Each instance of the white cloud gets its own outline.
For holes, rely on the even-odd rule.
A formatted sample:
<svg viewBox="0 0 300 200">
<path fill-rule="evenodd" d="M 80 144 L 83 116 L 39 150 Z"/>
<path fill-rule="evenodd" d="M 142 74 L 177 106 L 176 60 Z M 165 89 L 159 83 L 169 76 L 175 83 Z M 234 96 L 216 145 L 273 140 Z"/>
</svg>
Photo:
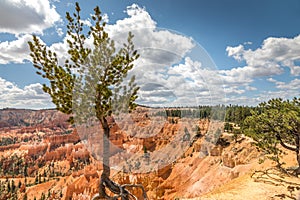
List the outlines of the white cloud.
<svg viewBox="0 0 300 200">
<path fill-rule="evenodd" d="M 104 13 L 102 16 L 102 20 L 107 23 L 109 22 L 109 17 L 107 13 Z"/>
<path fill-rule="evenodd" d="M 188 58 L 185 59 L 185 64 L 175 68 L 179 69 L 174 73 L 167 68 L 181 61 L 186 55 L 195 45 L 191 38 L 182 35 L 168 30 L 158 29 L 155 22 L 147 11 L 135 4 L 128 7 L 126 11 L 128 17 L 118 21 L 114 24 L 110 24 L 106 26 L 106 30 L 115 41 L 117 48 L 127 40 L 128 31 L 131 31 L 134 35 L 133 43 L 141 56 L 136 64 L 136 67 L 131 71 L 131 75 L 135 74 L 137 83 L 141 88 L 139 102 L 145 104 L 151 103 L 154 105 L 161 104 L 166 104 L 171 102 L 184 105 L 195 103 L 195 93 L 191 87 L 195 87 L 195 85 L 191 85 L 191 82 L 186 80 L 190 75 L 196 76 L 194 71 L 202 65 L 198 62 L 195 62 Z M 68 58 L 66 50 L 68 45 L 66 36 L 63 40 L 63 42 L 52 44 L 50 48 L 57 52 L 60 60 Z M 87 40 L 87 45 L 92 46 L 92 40 L 91 38 Z M 90 25 L 90 20 L 82 20 L 86 25 Z M 188 75 L 182 76 L 186 69 L 190 70 Z M 203 95 L 209 95 L 206 88 L 206 91 L 201 91 Z M 151 86 L 152 90 L 146 90 Z"/>
<path fill-rule="evenodd" d="M 288 89 L 281 89 L 283 90 L 269 91 L 262 91 L 257 97 L 257 103 L 259 103 L 265 101 L 265 102 L 273 98 L 279 98 L 279 97 L 283 99 L 293 99 L 293 98 L 298 96 L 299 98 L 300 93 L 298 88 L 298 90 Z"/>
<path fill-rule="evenodd" d="M 60 15 L 56 11 L 55 7 L 50 5 L 50 1 L 46 0 L 2 0 L 0 2 L 0 32 L 9 33 L 18 35 L 28 33 L 35 33 L 42 34 L 44 30 L 53 26 L 57 22 L 61 20 Z"/>
<path fill-rule="evenodd" d="M 239 61 L 242 61 L 243 59 L 243 52 L 245 51 L 244 46 L 240 44 L 241 45 L 235 46 L 237 47 L 232 47 L 228 46 L 226 49 L 227 52 L 229 57 L 233 57 L 235 59 Z"/>
<path fill-rule="evenodd" d="M 140 57 L 141 62 L 151 64 L 157 68 L 162 65 L 169 66 L 178 62 L 192 49 L 195 45 L 190 37 L 187 37 L 173 31 L 157 28 L 156 23 L 145 9 L 133 4 L 132 6 L 128 6 L 125 12 L 128 14 L 128 17 L 117 21 L 115 24 L 107 24 L 105 28 L 109 35 L 115 42 L 117 48 L 123 46 L 123 43 L 127 41 L 128 32 L 131 31 L 134 35 L 133 41 L 135 46 L 141 56 Z M 68 57 L 67 52 L 68 45 L 67 42 L 68 36 L 66 36 L 62 42 L 52 44 L 51 49 L 57 51 L 60 59 L 64 59 Z M 92 47 L 93 43 L 92 38 L 88 38 L 86 41 L 86 45 Z M 86 25 L 90 26 L 92 22 L 88 19 L 82 19 L 82 22 Z M 104 19 L 109 18 L 104 15 Z"/>
<path fill-rule="evenodd" d="M 250 98 L 246 95 L 231 95 L 226 97 L 226 100 L 228 104 L 237 105 L 244 105 L 255 106 L 259 104 L 259 103 L 263 101 L 268 100 L 268 98 L 264 98 L 259 96 L 254 96 Z"/>
<path fill-rule="evenodd" d="M 266 78 L 275 75 L 283 75 L 285 67 L 289 67 L 291 76 L 300 76 L 300 66 L 296 66 L 300 59 L 300 35 L 293 38 L 277 38 L 271 37 L 264 40 L 260 48 L 254 49 L 247 49 L 244 47 L 250 43 L 246 43 L 233 47 L 227 47 L 226 50 L 229 57 L 232 57 L 240 63 L 245 63 L 245 66 L 237 67 L 227 70 L 221 70 L 219 71 L 225 86 L 228 102 L 242 104 L 255 105 L 262 101 L 266 101 L 271 98 L 281 97 L 282 98 L 290 98 L 299 95 L 296 91 L 300 89 L 299 87 L 300 83 L 299 79 L 295 79 L 288 83 L 276 81 L 274 78 Z M 262 80 L 265 79 L 270 82 L 274 83 L 277 90 L 273 91 L 264 91 L 262 86 L 259 90 L 249 85 L 254 82 L 258 77 Z M 247 91 L 257 91 L 255 96 L 247 96 Z"/>
<path fill-rule="evenodd" d="M 169 30 L 159 29 L 156 27 L 156 23 L 145 9 L 134 4 L 128 7 L 126 11 L 128 17 L 118 21 L 114 24 L 109 24 L 106 26 L 106 30 L 115 41 L 118 48 L 121 45 L 126 41 L 129 30 L 134 34 L 134 44 L 140 55 L 141 55 L 134 69 L 131 73 L 136 75 L 137 84 L 142 88 L 139 96 L 139 102 L 145 104 L 151 103 L 154 105 L 172 103 L 177 104 L 188 105 L 192 102 L 195 105 L 195 93 L 193 87 L 195 88 L 195 85 L 191 85 L 191 82 L 186 80 L 177 70 L 177 75 L 172 74 L 172 76 L 169 75 L 168 67 L 169 67 L 180 62 L 195 45 L 190 37 L 187 37 Z M 68 47 L 67 41 L 68 37 L 67 35 L 62 42 L 51 44 L 50 49 L 57 52 L 60 62 L 68 57 L 67 51 Z M 185 59 L 185 64 L 182 68 L 186 65 L 188 65 L 190 75 L 193 74 L 193 69 L 200 67 L 200 63 L 192 61 L 191 59 Z M 210 95 L 207 88 L 197 89 L 202 92 L 201 95 Z M 83 18 L 82 22 L 87 25 L 91 25 L 89 19 L 85 20 Z M 86 45 L 92 46 L 92 38 L 89 38 Z M 150 87 L 151 86 L 152 90 L 145 90 Z"/>
<path fill-rule="evenodd" d="M 268 80 L 268 81 L 273 83 L 275 84 L 277 89 L 283 90 L 290 91 L 294 93 L 296 89 L 297 90 L 300 91 L 300 79 L 296 78 L 287 83 L 275 80 L 276 79 L 270 78 L 266 80 Z M 297 94 L 293 94 L 296 95 L 297 97 Z"/>
<path fill-rule="evenodd" d="M 11 41 L 4 41 L 0 43 L 0 64 L 17 63 L 23 63 L 27 60 L 30 60 L 28 43 L 32 38 L 31 33 L 42 34 L 45 29 L 52 27 L 56 27 L 56 31 L 59 36 L 63 35 L 62 29 L 57 27 L 56 26 L 56 23 L 61 21 L 60 15 L 56 11 L 54 6 L 51 6 L 48 0 L 2 0 L 0 3 L 0 32 L 4 33 L 15 34 L 16 39 Z"/>
<path fill-rule="evenodd" d="M 276 80 L 272 78 L 268 78 L 267 81 L 274 83 L 276 82 Z"/>
<path fill-rule="evenodd" d="M 280 38 L 270 37 L 264 40 L 262 46 L 254 50 L 248 49 L 247 51 L 242 44 L 235 47 L 227 47 L 226 50 L 229 56 L 234 58 L 239 61 L 245 61 L 249 72 L 248 75 L 250 78 L 264 76 L 277 75 L 283 73 L 283 67 L 289 67 L 292 75 L 296 76 L 300 75 L 300 67 L 295 65 L 295 62 L 300 61 L 300 35 L 293 38 Z"/>
<path fill-rule="evenodd" d="M 204 69 L 200 61 L 194 61 L 189 57 L 185 57 L 184 61 L 171 67 L 163 67 L 163 65 L 159 65 L 155 67 L 150 66 L 146 64 L 142 65 L 141 64 L 132 70 L 131 74 L 135 74 L 137 83 L 141 88 L 139 95 L 138 102 L 149 105 L 153 104 L 163 106 L 189 106 L 202 104 L 213 105 L 221 103 L 225 103 L 225 92 L 239 92 L 239 90 L 231 91 L 225 91 L 217 71 L 213 69 Z"/>
<path fill-rule="evenodd" d="M 25 35 L 19 36 L 16 40 L 8 42 L 9 41 L 1 42 L 0 45 L 0 53 L 1 51 L 0 58 L 0 64 L 15 63 L 22 63 L 26 60 L 30 60 L 29 51 L 28 40 L 29 42 L 32 38 L 32 36 L 27 34 Z"/>
<path fill-rule="evenodd" d="M 0 108 L 12 107 L 15 108 L 27 108 L 38 109 L 45 108 L 54 107 L 52 103 L 51 102 L 50 97 L 48 94 L 44 93 L 42 89 L 42 85 L 39 83 L 31 84 L 22 88 L 20 88 L 15 84 L 4 79 L 0 77 Z"/>
<path fill-rule="evenodd" d="M 298 78 L 295 79 L 288 83 L 284 83 L 278 82 L 277 87 L 279 89 L 294 90 L 298 90 L 299 92 L 300 88 L 300 79 L 296 79 Z"/>
<path fill-rule="evenodd" d="M 57 33 L 59 37 L 63 36 L 64 32 L 63 32 L 62 28 L 56 28 L 56 33 Z"/>
<path fill-rule="evenodd" d="M 118 21 L 114 24 L 110 25 L 107 25 L 106 29 L 112 38 L 116 41 L 117 45 L 122 45 L 126 41 L 129 30 L 134 34 L 133 42 L 141 55 L 141 59 L 148 63 L 155 63 L 169 65 L 174 64 L 182 59 L 185 54 L 195 46 L 190 37 L 187 37 L 169 30 L 161 29 L 157 28 L 156 22 L 152 19 L 150 15 L 145 9 L 140 7 L 136 4 L 127 7 L 126 13 L 128 14 L 128 17 Z"/>
<path fill-rule="evenodd" d="M 62 42 L 57 43 L 53 43 L 50 47 L 50 50 L 57 53 L 58 61 L 59 59 L 59 64 L 63 65 L 64 63 L 63 61 L 67 59 L 69 59 L 68 48 L 68 44 L 67 40 L 70 39 L 71 41 L 71 37 L 67 36 L 65 37 L 64 37 Z"/>
<path fill-rule="evenodd" d="M 257 88 L 247 85 L 245 87 L 246 90 L 251 91 L 256 91 L 257 89 Z"/>
<path fill-rule="evenodd" d="M 91 21 L 90 19 L 86 19 L 84 20 L 80 20 L 81 23 L 86 26 L 90 26 L 88 27 L 92 26 Z"/>
<path fill-rule="evenodd" d="M 118 21 L 114 24 L 108 24 L 105 29 L 116 42 L 117 47 L 123 44 L 127 40 L 128 31 L 134 32 L 134 43 L 141 56 L 131 74 L 135 74 L 137 83 L 141 88 L 139 95 L 139 102 L 143 104 L 164 105 L 182 105 L 211 104 L 224 103 L 226 93 L 228 101 L 226 102 L 242 104 L 255 104 L 270 97 L 275 97 L 279 95 L 283 97 L 287 97 L 299 90 L 299 78 L 287 83 L 279 82 L 271 78 L 267 79 L 274 83 L 279 91 L 271 92 L 265 91 L 252 98 L 247 97 L 247 91 L 257 91 L 257 88 L 251 86 L 256 77 L 260 77 L 264 78 L 273 75 L 278 75 L 284 73 L 284 67 L 289 67 L 292 75 L 300 75 L 300 66 L 297 66 L 300 59 L 300 35 L 294 38 L 267 38 L 259 48 L 252 50 L 245 47 L 249 42 L 233 47 L 227 47 L 226 49 L 228 56 L 232 57 L 241 63 L 245 63 L 245 66 L 237 67 L 227 70 L 221 70 L 207 69 L 201 62 L 192 59 L 189 54 L 196 45 L 191 38 L 172 31 L 157 28 L 157 24 L 145 9 L 134 4 L 126 8 L 127 17 Z M 2 84 L 0 78 L 0 84 L 4 85 L 0 91 L 1 98 L 0 105 L 4 107 L 11 106 L 15 107 L 18 106 L 22 108 L 20 99 L 26 102 L 27 97 L 32 97 L 36 105 L 46 105 L 42 99 L 41 87 L 39 84 L 27 86 L 22 89 L 13 84 L 2 79 Z M 26 59 L 30 59 L 27 42 L 32 37 L 26 34 L 17 36 L 17 40 L 10 42 L 4 42 L 0 43 L 0 64 L 5 64 L 10 62 L 21 63 Z M 57 52 L 60 60 L 68 59 L 67 49 L 68 47 L 66 35 L 61 42 L 52 44 L 49 48 Z M 91 25 L 88 19 L 82 21 L 87 25 Z M 62 30 L 56 29 L 59 35 L 63 34 Z M 92 45 L 92 41 L 90 37 L 87 45 Z M 40 14 L 46 10 L 43 10 L 35 11 Z M 22 0 L 16 0 L 13 2 L 18 2 Z M 48 96 L 46 101 L 50 102 Z M 107 21 L 109 17 L 104 17 Z M 37 1 L 38 4 L 43 1 Z M 49 27 L 52 23 L 48 23 Z M 292 90 L 288 88 L 296 88 Z M 3 94 L 11 94 L 6 96 Z M 40 25 L 43 20 L 40 20 Z"/>
</svg>

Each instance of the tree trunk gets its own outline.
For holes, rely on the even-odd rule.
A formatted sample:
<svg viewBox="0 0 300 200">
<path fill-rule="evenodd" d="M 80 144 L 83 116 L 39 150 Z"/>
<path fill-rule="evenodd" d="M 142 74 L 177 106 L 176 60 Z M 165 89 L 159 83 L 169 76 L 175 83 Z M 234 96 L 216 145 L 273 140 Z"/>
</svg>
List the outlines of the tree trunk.
<svg viewBox="0 0 300 200">
<path fill-rule="evenodd" d="M 298 168 L 296 171 L 296 175 L 300 175 L 300 133 L 298 133 L 296 140 L 296 152 L 297 156 Z"/>
<path fill-rule="evenodd" d="M 300 135 L 299 133 L 296 139 L 296 152 L 297 156 L 298 168 L 296 170 L 296 175 L 300 175 Z"/>
<path fill-rule="evenodd" d="M 296 170 L 296 175 L 300 175 L 300 151 L 298 151 L 297 156 L 298 168 Z"/>
<path fill-rule="evenodd" d="M 110 133 L 110 128 L 106 118 L 102 118 L 100 121 L 104 132 L 102 141 L 103 149 L 103 154 L 102 156 L 103 160 L 102 164 L 103 168 L 103 171 L 100 179 L 99 192 L 99 198 L 104 199 L 111 199 L 111 197 L 106 193 L 105 188 L 108 188 L 111 192 L 115 194 L 119 194 L 121 193 L 120 186 L 112 181 L 110 179 L 110 165 L 109 161 L 110 157 L 110 139 L 109 141 Z"/>
<path fill-rule="evenodd" d="M 142 189 L 144 198 L 145 199 L 147 200 L 148 198 L 143 186 L 142 185 L 126 184 L 122 186 L 117 184 L 111 180 L 110 179 L 110 165 L 109 161 L 110 157 L 110 142 L 109 138 L 110 134 L 110 128 L 106 118 L 102 118 L 100 121 L 104 132 L 102 143 L 103 147 L 103 161 L 102 165 L 103 167 L 103 171 L 100 180 L 99 191 L 99 195 L 92 199 L 118 199 L 119 197 L 123 200 L 129 200 L 130 197 L 137 199 L 134 195 L 132 195 L 129 191 L 124 188 L 127 187 L 137 187 Z M 108 188 L 112 193 L 118 195 L 112 197 L 107 194 L 105 188 Z"/>
<path fill-rule="evenodd" d="M 295 175 L 300 175 L 300 140 L 298 140 L 299 146 L 298 144 L 296 150 L 297 148 L 296 152 L 297 156 L 298 167 L 295 172 L 297 174 Z"/>
<path fill-rule="evenodd" d="M 105 183 L 109 180 L 110 174 L 110 166 L 109 162 L 110 154 L 110 143 L 109 139 L 110 133 L 110 128 L 106 118 L 103 117 L 100 121 L 102 126 L 101 128 L 102 128 L 104 132 L 102 141 L 103 149 L 103 154 L 102 156 L 103 160 L 102 167 L 103 165 L 103 170 L 100 181 L 99 192 L 100 198 L 107 198 L 107 195 L 105 191 Z"/>
</svg>

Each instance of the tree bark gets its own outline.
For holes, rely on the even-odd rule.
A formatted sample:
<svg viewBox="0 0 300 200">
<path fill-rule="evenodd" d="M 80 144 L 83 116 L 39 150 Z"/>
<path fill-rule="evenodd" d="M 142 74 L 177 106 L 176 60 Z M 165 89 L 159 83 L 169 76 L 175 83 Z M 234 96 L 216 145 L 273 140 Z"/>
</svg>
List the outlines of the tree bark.
<svg viewBox="0 0 300 200">
<path fill-rule="evenodd" d="M 297 157 L 298 167 L 295 172 L 296 172 L 296 175 L 300 175 L 300 151 L 297 152 Z"/>
<path fill-rule="evenodd" d="M 102 165 L 103 167 L 103 171 L 100 180 L 99 191 L 99 195 L 96 196 L 92 199 L 116 199 L 121 198 L 121 200 L 129 200 L 130 196 L 137 200 L 137 198 L 133 195 L 127 190 L 126 191 L 126 187 L 137 187 L 142 189 L 143 193 L 144 199 L 148 199 L 146 192 L 143 186 L 138 184 L 139 185 L 131 184 L 119 185 L 111 180 L 110 179 L 110 165 L 109 161 L 110 157 L 110 142 L 109 138 L 110 134 L 110 128 L 106 118 L 101 118 L 100 122 L 101 122 L 102 127 L 101 127 L 104 131 L 102 142 L 103 148 L 103 161 Z M 112 193 L 117 195 L 110 196 L 107 194 L 105 188 L 108 188 Z"/>
<path fill-rule="evenodd" d="M 102 155 L 103 161 L 102 165 L 103 167 L 103 171 L 101 176 L 99 190 L 99 194 L 100 198 L 106 198 L 109 196 L 106 194 L 105 187 L 106 183 L 110 176 L 110 166 L 109 162 L 110 154 L 110 144 L 109 140 L 110 132 L 110 128 L 106 118 L 104 116 L 100 121 L 102 127 L 99 128 L 102 128 L 104 132 L 102 140 L 103 149 L 102 153 L 104 154 Z"/>
<path fill-rule="evenodd" d="M 296 140 L 297 149 L 296 152 L 297 156 L 298 168 L 296 170 L 296 175 L 300 175 L 300 133 L 299 133 Z"/>
</svg>

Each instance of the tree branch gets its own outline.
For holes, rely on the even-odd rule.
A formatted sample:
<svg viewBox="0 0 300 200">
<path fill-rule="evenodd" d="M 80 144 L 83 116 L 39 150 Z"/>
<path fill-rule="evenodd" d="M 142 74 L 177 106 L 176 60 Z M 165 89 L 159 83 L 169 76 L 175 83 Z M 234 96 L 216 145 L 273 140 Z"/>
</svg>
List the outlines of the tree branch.
<svg viewBox="0 0 300 200">
<path fill-rule="evenodd" d="M 279 141 L 282 146 L 287 149 L 293 151 L 297 151 L 297 148 L 295 147 L 289 146 L 283 142 L 279 134 L 277 134 L 276 137 Z"/>
</svg>

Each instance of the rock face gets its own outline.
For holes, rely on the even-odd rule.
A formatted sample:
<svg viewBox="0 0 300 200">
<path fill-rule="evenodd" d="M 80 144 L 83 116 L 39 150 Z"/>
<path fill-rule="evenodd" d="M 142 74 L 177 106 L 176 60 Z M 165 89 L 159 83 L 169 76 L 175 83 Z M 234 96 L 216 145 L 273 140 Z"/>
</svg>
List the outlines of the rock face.
<svg viewBox="0 0 300 200">
<path fill-rule="evenodd" d="M 46 153 L 48 146 L 46 143 L 40 143 L 42 144 L 31 146 L 27 146 L 28 150 L 27 148 L 28 152 L 28 156 L 38 158 L 39 156 L 43 156 Z M 24 147 L 21 149 L 25 149 Z"/>
<path fill-rule="evenodd" d="M 82 197 L 87 197 L 88 200 L 92 194 L 96 194 L 98 190 L 97 187 L 97 182 L 99 181 L 99 177 L 97 171 L 94 169 L 90 167 L 88 167 L 80 176 L 74 179 L 68 186 L 66 190 L 66 194 L 65 195 L 67 200 L 68 198 L 75 199 L 82 199 Z"/>
<path fill-rule="evenodd" d="M 31 126 L 50 127 L 54 127 L 56 126 L 61 127 L 65 127 L 65 129 L 68 124 L 67 121 L 69 117 L 66 115 L 53 109 L 47 110 L 38 110 L 16 109 L 11 109 L 7 108 L 9 109 L 0 109 L 0 128 L 9 127 L 11 128 L 17 126 L 22 127 Z"/>
<path fill-rule="evenodd" d="M 0 146 L 0 151 L 4 151 L 16 149 L 20 147 L 22 145 L 18 144 L 12 144 L 10 145 L 4 146 Z"/>
<path fill-rule="evenodd" d="M 224 166 L 231 168 L 234 168 L 235 167 L 237 163 L 237 159 L 235 155 L 232 153 L 228 153 L 224 155 L 223 155 L 222 159 Z"/>
<path fill-rule="evenodd" d="M 209 120 L 195 120 L 189 125 L 185 125 L 190 134 L 190 140 L 186 141 L 187 147 L 178 158 L 169 162 L 163 166 L 159 166 L 159 162 L 156 163 L 155 168 L 146 173 L 137 173 L 132 169 L 136 167 L 146 167 L 145 156 L 141 159 L 139 165 L 126 160 L 129 153 L 145 155 L 145 151 L 150 154 L 161 149 L 166 154 L 174 155 L 183 143 L 177 143 L 167 150 L 165 147 L 178 137 L 178 132 L 184 128 L 182 120 L 178 118 L 169 118 L 163 123 L 154 123 L 149 119 L 154 116 L 147 115 L 146 108 L 139 108 L 135 113 L 131 114 L 131 120 L 116 121 L 111 118 L 108 119 L 111 129 L 110 139 L 111 143 L 111 165 L 121 161 L 130 163 L 132 170 L 126 169 L 112 169 L 112 179 L 121 184 L 130 183 L 138 183 L 144 185 L 150 199 L 173 199 L 177 197 L 196 197 L 202 195 L 223 184 L 244 174 L 251 169 L 251 164 L 259 155 L 246 137 L 241 143 L 235 143 L 231 141 L 232 136 L 224 136 L 222 142 L 209 146 L 205 155 L 200 157 L 203 149 L 206 133 L 210 124 Z M 54 195 L 57 199 L 88 199 L 97 193 L 99 181 L 103 165 L 95 159 L 97 155 L 92 154 L 102 155 L 102 143 L 101 126 L 96 126 L 83 134 L 77 126 L 75 131 L 66 121 L 69 117 L 53 110 L 35 111 L 17 110 L 21 113 L 14 113 L 14 110 L 7 109 L 0 112 L 0 132 L 0 137 L 20 138 L 16 144 L 0 147 L 0 155 L 8 159 L 13 154 L 23 155 L 24 161 L 29 163 L 27 172 L 33 184 L 36 175 L 42 174 L 48 182 L 26 188 L 26 192 L 32 199 L 34 195 L 48 192 L 48 190 L 62 192 Z M 193 129 L 196 124 L 199 128 L 201 133 L 196 136 Z M 138 196 L 142 195 L 141 189 L 133 189 L 132 192 Z M 6 162 L 6 168 L 12 167 L 11 162 Z M 9 126 L 14 126 L 14 130 L 6 131 Z M 33 122 L 37 124 L 33 126 L 27 124 Z M 24 168 L 21 174 L 22 178 Z"/>
<path fill-rule="evenodd" d="M 72 143 L 74 144 L 79 142 L 80 140 L 80 138 L 76 130 L 73 130 L 71 134 L 61 135 L 46 136 L 44 139 L 44 142 L 50 145 L 50 150 L 60 146 L 61 145 L 63 145 L 64 147 L 65 144 Z"/>
</svg>

